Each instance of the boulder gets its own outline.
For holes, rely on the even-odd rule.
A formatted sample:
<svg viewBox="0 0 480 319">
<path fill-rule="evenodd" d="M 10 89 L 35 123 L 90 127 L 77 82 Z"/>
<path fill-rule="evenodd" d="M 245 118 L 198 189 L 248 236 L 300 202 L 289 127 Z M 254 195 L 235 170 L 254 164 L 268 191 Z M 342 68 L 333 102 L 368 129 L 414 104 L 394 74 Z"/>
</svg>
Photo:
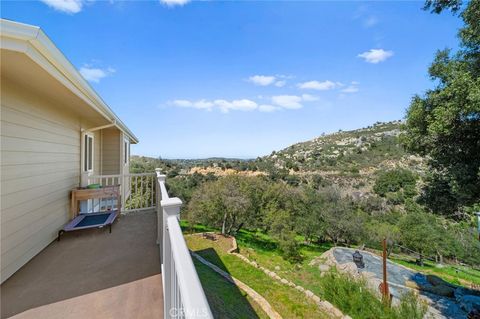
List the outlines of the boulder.
<svg viewBox="0 0 480 319">
<path fill-rule="evenodd" d="M 325 264 L 319 264 L 318 268 L 320 272 L 328 272 L 330 270 L 330 266 Z"/>
<path fill-rule="evenodd" d="M 336 264 L 336 260 L 334 256 L 333 252 L 335 248 L 332 248 L 325 252 L 319 257 L 317 262 L 321 260 L 323 260 L 325 264 L 331 266 L 335 266 Z"/>
<path fill-rule="evenodd" d="M 277 271 L 280 271 L 282 269 L 278 266 L 276 266 L 273 268 Z"/>
<path fill-rule="evenodd" d="M 374 278 L 376 277 L 375 273 L 366 271 L 364 271 L 359 274 L 366 280 L 371 280 L 369 279 Z"/>
<path fill-rule="evenodd" d="M 340 272 L 351 276 L 353 277 L 357 277 L 359 274 L 358 269 L 355 263 L 351 262 L 346 262 L 348 263 L 341 264 L 337 267 Z"/>
<path fill-rule="evenodd" d="M 306 290 L 304 288 L 300 286 L 296 286 L 295 289 L 301 292 L 304 292 Z"/>
<path fill-rule="evenodd" d="M 314 266 L 319 263 L 320 263 L 321 259 L 321 257 L 318 257 L 314 258 L 314 259 L 310 261 L 309 266 Z"/>
<path fill-rule="evenodd" d="M 367 288 L 379 298 L 381 298 L 381 293 L 379 289 L 380 284 L 382 284 L 382 280 L 378 278 L 374 277 L 366 281 Z"/>
<path fill-rule="evenodd" d="M 406 280 L 405 282 L 405 286 L 409 288 L 411 288 L 419 290 L 421 289 L 421 285 L 420 287 L 415 281 L 410 280 Z"/>
</svg>

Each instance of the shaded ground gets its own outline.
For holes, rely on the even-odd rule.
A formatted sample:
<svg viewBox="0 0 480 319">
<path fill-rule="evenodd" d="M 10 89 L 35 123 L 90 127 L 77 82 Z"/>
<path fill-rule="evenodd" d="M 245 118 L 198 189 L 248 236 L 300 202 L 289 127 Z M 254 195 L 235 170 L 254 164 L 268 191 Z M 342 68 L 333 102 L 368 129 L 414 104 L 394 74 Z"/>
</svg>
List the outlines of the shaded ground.
<svg viewBox="0 0 480 319">
<path fill-rule="evenodd" d="M 427 280 L 424 274 L 405 268 L 387 260 L 387 280 L 389 283 L 390 292 L 395 298 L 400 299 L 403 294 L 410 290 L 405 285 L 405 281 L 409 280 L 421 285 L 427 284 Z M 429 298 L 432 302 L 431 306 L 440 312 L 445 318 L 466 318 L 467 315 L 455 301 L 455 299 L 443 297 L 422 291 L 419 291 L 421 295 Z M 362 250 L 363 260 L 366 267 L 357 269 L 361 272 L 370 272 L 374 274 L 377 279 L 382 279 L 382 262 L 381 258 L 373 254 L 363 251 Z M 352 255 L 355 250 L 347 248 L 337 248 L 334 249 L 333 254 L 339 264 L 343 264 L 348 262 L 352 262 Z"/>
<path fill-rule="evenodd" d="M 140 280 L 160 273 L 159 251 L 156 241 L 156 217 L 154 212 L 145 212 L 121 216 L 112 227 L 112 233 L 108 234 L 108 229 L 93 229 L 68 233 L 62 236 L 61 241 L 52 243 L 1 285 L 1 317 L 5 318 L 33 308 L 61 301 Z M 162 313 L 161 286 L 160 293 L 149 306 L 156 309 L 155 314 Z M 127 302 L 125 296 L 134 297 L 127 291 L 117 296 L 123 303 Z M 140 312 L 135 318 L 142 317 Z M 125 318 L 132 317 L 125 313 Z M 152 309 L 146 309 L 147 313 Z"/>
<path fill-rule="evenodd" d="M 230 319 L 245 318 L 250 318 L 254 319 L 263 318 L 268 318 L 268 317 L 257 304 L 234 284 L 233 284 L 205 265 L 200 262 L 195 258 L 193 258 L 194 263 L 209 303 L 212 312 L 215 318 L 226 318 Z M 221 268 L 226 268 L 223 264 Z"/>
<path fill-rule="evenodd" d="M 205 239 L 198 235 L 185 236 L 189 248 L 198 253 L 202 257 L 243 282 L 265 298 L 278 313 L 284 318 L 327 318 L 328 316 L 320 310 L 316 304 L 306 299 L 304 294 L 292 288 L 283 285 L 273 280 L 260 270 L 244 262 L 239 258 L 226 252 L 231 248 L 231 243 L 229 239 L 222 239 L 215 241 Z"/>
</svg>

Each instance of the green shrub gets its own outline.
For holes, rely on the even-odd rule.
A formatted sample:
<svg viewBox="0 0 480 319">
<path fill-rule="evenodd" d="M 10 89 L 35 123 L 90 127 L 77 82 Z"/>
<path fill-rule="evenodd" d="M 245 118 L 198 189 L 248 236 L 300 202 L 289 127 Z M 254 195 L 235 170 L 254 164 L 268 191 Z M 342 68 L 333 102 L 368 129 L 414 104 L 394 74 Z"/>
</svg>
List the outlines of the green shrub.
<svg viewBox="0 0 480 319">
<path fill-rule="evenodd" d="M 349 277 L 333 272 L 329 272 L 319 283 L 322 289 L 322 297 L 334 304 L 341 310 L 353 318 L 398 319 L 422 319 L 425 314 L 427 309 L 426 305 L 419 300 L 416 295 L 412 293 L 404 295 L 401 300 L 400 305 L 396 307 L 388 307 L 372 292 L 367 288 L 366 283 L 362 280 L 354 280 Z"/>
<path fill-rule="evenodd" d="M 396 169 L 394 170 L 380 172 L 377 177 L 373 189 L 375 193 L 382 197 L 386 197 L 391 204 L 402 204 L 406 198 L 413 198 L 416 194 L 416 186 L 417 176 L 409 170 L 405 169 Z"/>
<path fill-rule="evenodd" d="M 426 312 L 428 307 L 426 303 L 420 300 L 416 294 L 412 292 L 408 292 L 402 296 L 400 305 L 398 307 L 398 312 L 403 318 L 422 319 Z"/>
</svg>

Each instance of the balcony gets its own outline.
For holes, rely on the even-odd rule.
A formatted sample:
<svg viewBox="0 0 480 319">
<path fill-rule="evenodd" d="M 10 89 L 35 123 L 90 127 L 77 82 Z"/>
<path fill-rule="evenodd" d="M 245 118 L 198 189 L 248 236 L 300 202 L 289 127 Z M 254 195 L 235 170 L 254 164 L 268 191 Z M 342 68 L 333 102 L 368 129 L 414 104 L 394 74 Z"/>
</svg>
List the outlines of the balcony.
<svg viewBox="0 0 480 319">
<path fill-rule="evenodd" d="M 64 234 L 61 241 L 52 243 L 4 283 L 1 288 L 1 318 L 28 318 L 212 318 L 210 309 L 183 237 L 178 220 L 182 202 L 177 198 L 170 198 L 165 187 L 165 176 L 158 171 L 152 174 L 130 174 L 123 176 L 92 176 L 90 181 L 106 185 L 120 184 L 122 188 L 124 213 L 113 226 L 111 235 L 106 229 L 93 229 Z M 101 208 L 110 206 L 100 201 L 92 206 Z"/>
</svg>

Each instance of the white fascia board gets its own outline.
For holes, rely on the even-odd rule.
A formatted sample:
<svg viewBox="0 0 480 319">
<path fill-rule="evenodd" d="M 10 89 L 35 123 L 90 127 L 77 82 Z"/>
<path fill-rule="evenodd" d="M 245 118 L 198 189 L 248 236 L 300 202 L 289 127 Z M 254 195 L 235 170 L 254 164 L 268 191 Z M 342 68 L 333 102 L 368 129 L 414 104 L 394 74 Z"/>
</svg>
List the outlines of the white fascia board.
<svg viewBox="0 0 480 319">
<path fill-rule="evenodd" d="M 83 100 L 91 107 L 112 123 L 116 123 L 116 126 L 127 135 L 132 143 L 138 143 L 138 139 L 118 117 L 93 89 L 77 70 L 41 29 L 38 27 L 2 19 L 0 19 L 1 48 L 21 52 L 27 55 L 38 64 Z"/>
</svg>

